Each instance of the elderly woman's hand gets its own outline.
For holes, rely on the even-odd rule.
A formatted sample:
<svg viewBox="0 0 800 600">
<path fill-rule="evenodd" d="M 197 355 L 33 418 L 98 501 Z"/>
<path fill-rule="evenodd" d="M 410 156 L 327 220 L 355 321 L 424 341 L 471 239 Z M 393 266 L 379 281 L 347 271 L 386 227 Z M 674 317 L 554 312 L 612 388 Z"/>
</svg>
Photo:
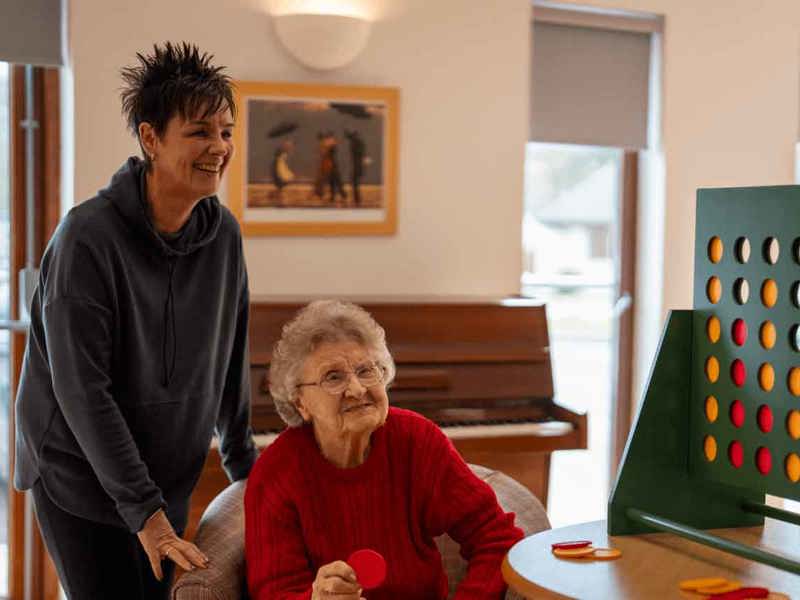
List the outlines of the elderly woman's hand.
<svg viewBox="0 0 800 600">
<path fill-rule="evenodd" d="M 332 596 L 337 600 L 364 600 L 361 596 L 362 587 L 358 584 L 355 572 L 345 561 L 335 561 L 320 567 L 312 586 L 312 600 L 330 600 Z"/>
<path fill-rule="evenodd" d="M 161 581 L 163 577 L 161 562 L 165 558 L 171 560 L 186 571 L 193 571 L 195 567 L 206 568 L 209 560 L 195 545 L 178 537 L 168 520 L 163 510 L 159 510 L 147 520 L 142 530 L 137 534 L 147 556 L 156 579 Z"/>
</svg>

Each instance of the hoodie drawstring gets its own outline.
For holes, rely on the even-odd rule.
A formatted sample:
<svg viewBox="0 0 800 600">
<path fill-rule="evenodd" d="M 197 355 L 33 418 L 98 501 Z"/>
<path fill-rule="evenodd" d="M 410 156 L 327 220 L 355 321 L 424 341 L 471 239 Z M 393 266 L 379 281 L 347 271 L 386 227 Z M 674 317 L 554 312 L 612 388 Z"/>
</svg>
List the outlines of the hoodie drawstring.
<svg viewBox="0 0 800 600">
<path fill-rule="evenodd" d="M 168 260 L 168 283 L 166 301 L 165 299 L 162 351 L 163 383 L 164 387 L 168 387 L 170 383 L 175 370 L 177 347 L 174 301 L 172 282 L 176 261 L 173 257 Z M 169 369 L 167 365 L 167 343 L 168 329 L 171 327 L 172 337 L 172 352 L 171 363 Z"/>
</svg>

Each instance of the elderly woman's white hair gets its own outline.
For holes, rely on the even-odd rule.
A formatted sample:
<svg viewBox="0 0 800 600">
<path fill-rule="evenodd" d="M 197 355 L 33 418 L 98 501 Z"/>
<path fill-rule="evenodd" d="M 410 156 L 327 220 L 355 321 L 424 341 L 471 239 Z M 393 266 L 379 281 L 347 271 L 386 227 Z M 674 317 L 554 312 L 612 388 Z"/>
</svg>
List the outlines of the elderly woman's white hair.
<svg viewBox="0 0 800 600">
<path fill-rule="evenodd" d="M 386 374 L 384 382 L 387 386 L 393 379 L 395 374 L 394 361 L 387 347 L 384 330 L 363 307 L 348 302 L 335 300 L 317 300 L 302 308 L 293 319 L 283 327 L 281 338 L 273 349 L 269 375 L 270 391 L 278 413 L 289 427 L 302 426 L 303 420 L 295 405 L 298 380 L 306 358 L 321 344 L 327 342 L 354 341 L 360 344 L 372 355 L 372 359 L 383 368 Z"/>
</svg>

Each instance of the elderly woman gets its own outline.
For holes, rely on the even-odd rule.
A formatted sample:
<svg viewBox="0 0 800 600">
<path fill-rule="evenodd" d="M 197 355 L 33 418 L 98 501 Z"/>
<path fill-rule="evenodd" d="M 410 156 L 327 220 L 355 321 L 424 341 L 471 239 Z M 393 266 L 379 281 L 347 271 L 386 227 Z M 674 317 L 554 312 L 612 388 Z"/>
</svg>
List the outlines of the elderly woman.
<svg viewBox="0 0 800 600">
<path fill-rule="evenodd" d="M 455 597 L 461 600 L 503 598 L 506 589 L 499 569 L 505 553 L 523 534 L 513 523 L 514 515 L 503 513 L 491 488 L 474 475 L 436 424 L 411 411 L 388 407 L 387 387 L 395 373 L 383 330 L 360 306 L 336 301 L 318 301 L 307 306 L 286 326 L 274 351 L 270 372 L 270 389 L 278 411 L 289 427 L 261 454 L 250 476 L 245 496 L 247 581 L 252 600 L 309 599 L 446 599 L 448 585 L 434 538 L 446 532 L 459 543 L 470 568 Z M 355 571 L 345 561 L 355 550 L 370 549 L 382 554 L 387 564 L 387 579 L 376 589 L 364 591 Z"/>
<path fill-rule="evenodd" d="M 234 150 L 232 140 L 235 110 L 230 80 L 194 46 L 165 44 L 149 55 L 138 55 L 138 65 L 124 69 L 123 110 L 145 158 L 129 157 L 98 195 L 73 208 L 59 226 L 45 252 L 31 311 L 31 324 L 16 407 L 17 436 L 15 486 L 31 490 L 43 537 L 69 599 L 165 599 L 174 562 L 186 570 L 205 566 L 206 559 L 195 546 L 179 537 L 186 526 L 190 495 L 202 469 L 213 432 L 218 431 L 224 467 L 232 481 L 246 478 L 256 458 L 249 423 L 249 391 L 247 350 L 248 286 L 238 223 L 214 196 Z"/>
</svg>

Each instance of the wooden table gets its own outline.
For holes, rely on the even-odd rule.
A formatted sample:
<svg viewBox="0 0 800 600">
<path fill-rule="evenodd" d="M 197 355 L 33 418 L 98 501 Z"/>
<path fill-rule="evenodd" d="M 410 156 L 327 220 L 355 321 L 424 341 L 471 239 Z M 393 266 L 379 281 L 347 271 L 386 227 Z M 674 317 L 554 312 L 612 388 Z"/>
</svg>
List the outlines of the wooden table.
<svg viewBox="0 0 800 600">
<path fill-rule="evenodd" d="M 771 599 L 787 598 L 800 599 L 800 576 L 741 558 L 692 542 L 671 534 L 659 533 L 631 536 L 607 536 L 606 521 L 595 521 L 541 532 L 522 540 L 511 549 L 503 564 L 502 570 L 505 580 L 514 591 L 527 598 L 565 598 L 630 600 L 684 598 L 678 587 L 679 581 L 700 577 L 721 577 L 748 585 L 764 587 L 778 593 L 769 595 Z M 796 560 L 800 558 L 800 527 L 767 518 L 764 527 L 712 530 L 720 536 L 779 553 Z M 623 556 L 618 560 L 585 562 L 575 559 L 560 559 L 552 554 L 551 543 L 581 539 L 592 540 L 594 547 L 613 547 L 622 551 Z"/>
</svg>

